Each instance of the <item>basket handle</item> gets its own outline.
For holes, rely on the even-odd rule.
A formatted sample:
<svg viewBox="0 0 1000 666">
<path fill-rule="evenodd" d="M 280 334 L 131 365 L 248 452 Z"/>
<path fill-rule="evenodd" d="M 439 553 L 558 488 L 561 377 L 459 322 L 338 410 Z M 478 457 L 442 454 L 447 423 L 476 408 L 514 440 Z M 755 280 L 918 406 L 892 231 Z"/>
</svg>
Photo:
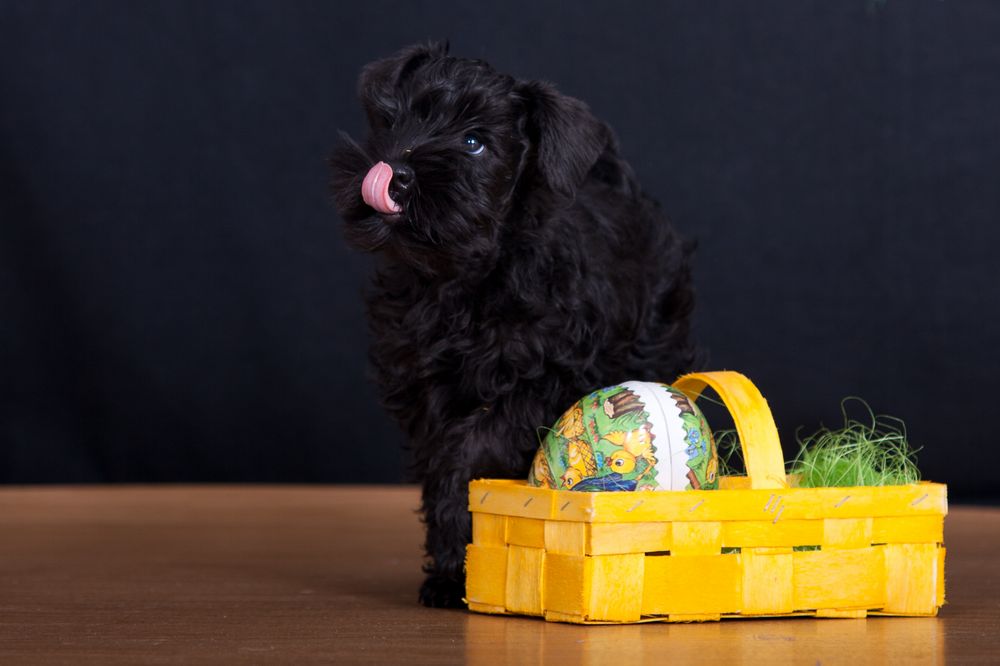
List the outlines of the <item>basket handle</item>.
<svg viewBox="0 0 1000 666">
<path fill-rule="evenodd" d="M 746 468 L 752 489 L 772 489 L 788 487 L 782 451 L 776 427 L 770 410 L 765 399 L 753 383 L 742 374 L 732 371 L 714 371 L 687 374 L 676 380 L 671 386 L 681 391 L 693 401 L 698 399 L 707 385 L 716 391 L 733 418 L 741 445 Z"/>
</svg>

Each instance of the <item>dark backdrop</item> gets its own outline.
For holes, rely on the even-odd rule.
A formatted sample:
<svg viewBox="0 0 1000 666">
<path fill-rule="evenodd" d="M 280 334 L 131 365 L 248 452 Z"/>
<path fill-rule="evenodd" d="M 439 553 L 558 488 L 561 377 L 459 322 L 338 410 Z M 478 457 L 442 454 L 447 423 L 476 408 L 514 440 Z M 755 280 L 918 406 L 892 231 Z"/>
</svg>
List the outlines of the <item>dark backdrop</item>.
<svg viewBox="0 0 1000 666">
<path fill-rule="evenodd" d="M 697 239 L 698 334 L 714 368 L 741 369 L 768 397 L 790 453 L 796 426 L 837 422 L 841 396 L 863 395 L 876 410 L 905 418 L 926 477 L 950 483 L 953 498 L 997 498 L 996 413 L 1000 303 L 996 250 L 1000 237 L 1000 3 L 919 1 L 733 2 L 557 3 L 3 2 L 0 18 L 0 482 L 224 481 L 386 482 L 401 479 L 400 436 L 379 409 L 365 370 L 366 330 L 359 294 L 371 264 L 344 247 L 327 193 L 326 157 L 341 129 L 358 134 L 362 120 L 353 93 L 360 66 L 416 40 L 450 38 L 453 53 L 484 58 L 517 76 L 548 79 L 589 104 L 618 130 L 626 156 L 684 233 Z"/>
</svg>

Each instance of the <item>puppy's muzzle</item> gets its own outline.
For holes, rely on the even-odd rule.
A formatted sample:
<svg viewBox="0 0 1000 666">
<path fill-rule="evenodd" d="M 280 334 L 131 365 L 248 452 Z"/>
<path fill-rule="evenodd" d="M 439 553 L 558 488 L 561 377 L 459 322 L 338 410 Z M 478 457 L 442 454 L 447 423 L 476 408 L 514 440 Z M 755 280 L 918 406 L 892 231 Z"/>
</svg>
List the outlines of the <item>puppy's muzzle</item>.
<svg viewBox="0 0 1000 666">
<path fill-rule="evenodd" d="M 371 167 L 364 179 L 362 185 L 362 197 L 364 201 L 378 212 L 387 215 L 394 215 L 400 213 L 414 183 L 414 172 L 410 167 L 404 164 L 392 164 L 380 161 Z"/>
</svg>

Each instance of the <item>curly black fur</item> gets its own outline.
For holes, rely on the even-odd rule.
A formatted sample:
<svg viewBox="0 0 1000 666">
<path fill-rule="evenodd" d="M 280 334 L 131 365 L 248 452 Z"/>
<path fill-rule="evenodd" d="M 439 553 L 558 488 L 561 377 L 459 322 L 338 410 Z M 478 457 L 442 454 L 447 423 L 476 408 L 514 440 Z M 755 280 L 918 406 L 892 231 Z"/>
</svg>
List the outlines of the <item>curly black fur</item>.
<svg viewBox="0 0 1000 666">
<path fill-rule="evenodd" d="M 416 46 L 364 67 L 358 87 L 371 132 L 363 146 L 347 138 L 332 158 L 334 195 L 350 243 L 381 257 L 367 301 L 372 337 L 371 357 L 384 405 L 408 435 L 416 477 L 423 483 L 422 510 L 427 530 L 428 577 L 419 596 L 429 606 L 461 606 L 464 589 L 464 554 L 471 535 L 466 491 L 470 479 L 482 477 L 525 478 L 539 442 L 536 428 L 550 425 L 573 401 L 594 388 L 631 379 L 668 381 L 692 367 L 696 355 L 688 337 L 693 302 L 689 270 L 689 245 L 680 240 L 655 202 L 643 194 L 609 127 L 595 118 L 581 101 L 562 95 L 546 83 L 518 80 L 499 73 L 484 62 L 448 56 L 446 46 Z M 412 168 L 413 182 L 406 191 L 395 191 L 404 209 L 397 215 L 380 215 L 362 201 L 361 184 L 370 167 L 379 160 Z M 465 141 L 472 134 L 486 147 L 481 155 L 468 154 Z"/>
</svg>

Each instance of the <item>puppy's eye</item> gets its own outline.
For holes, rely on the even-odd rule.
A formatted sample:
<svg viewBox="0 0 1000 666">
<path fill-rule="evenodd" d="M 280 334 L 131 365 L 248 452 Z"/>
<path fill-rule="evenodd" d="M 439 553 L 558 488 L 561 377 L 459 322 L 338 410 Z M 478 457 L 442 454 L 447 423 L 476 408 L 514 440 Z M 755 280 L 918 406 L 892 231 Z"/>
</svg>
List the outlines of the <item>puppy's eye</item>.
<svg viewBox="0 0 1000 666">
<path fill-rule="evenodd" d="M 485 145 L 480 140 L 477 136 L 470 134 L 464 137 L 463 142 L 463 147 L 466 152 L 472 155 L 478 155 L 483 153 L 485 149 Z"/>
</svg>

